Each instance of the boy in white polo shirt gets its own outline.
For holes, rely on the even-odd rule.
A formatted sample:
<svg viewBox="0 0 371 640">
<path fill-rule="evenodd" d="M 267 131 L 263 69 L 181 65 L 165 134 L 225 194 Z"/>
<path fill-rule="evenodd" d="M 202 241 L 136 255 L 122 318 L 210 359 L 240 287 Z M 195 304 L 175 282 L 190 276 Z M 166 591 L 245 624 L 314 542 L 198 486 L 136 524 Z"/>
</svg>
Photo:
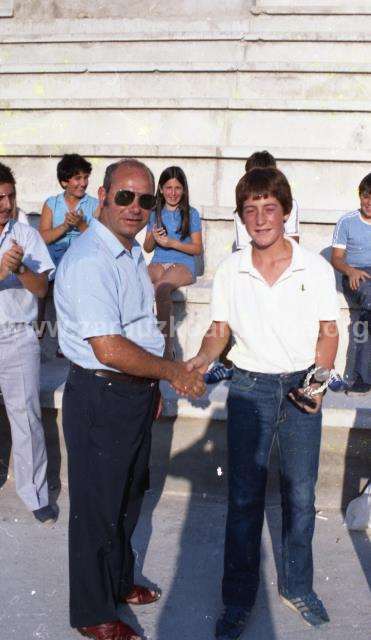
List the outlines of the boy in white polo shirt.
<svg viewBox="0 0 371 640">
<path fill-rule="evenodd" d="M 342 280 L 344 294 L 350 306 L 355 303 L 361 308 L 360 321 L 368 325 L 367 341 L 358 342 L 354 369 L 355 379 L 350 391 L 357 393 L 363 393 L 371 390 L 371 353 L 370 349 L 371 315 L 371 173 L 364 177 L 359 186 L 360 208 L 341 217 L 334 230 L 332 255 L 331 261 L 333 265 L 343 276 Z"/>
<path fill-rule="evenodd" d="M 309 625 L 317 626 L 329 620 L 326 609 L 313 591 L 312 539 L 315 520 L 314 502 L 320 447 L 322 394 L 314 395 L 310 407 L 305 401 L 302 387 L 307 374 L 314 364 L 327 370 L 326 378 L 333 368 L 338 342 L 336 320 L 339 314 L 334 274 L 329 264 L 320 256 L 308 252 L 292 240 L 284 237 L 284 223 L 292 208 L 291 190 L 285 176 L 275 168 L 253 169 L 241 178 L 236 188 L 237 211 L 252 240 L 250 245 L 226 258 L 219 267 L 214 280 L 211 309 L 212 325 L 204 338 L 198 355 L 188 362 L 189 369 L 196 368 L 203 374 L 211 362 L 219 356 L 232 334 L 234 344 L 228 356 L 235 365 L 227 403 L 228 415 L 229 504 L 226 531 L 224 572 L 222 589 L 225 608 L 216 625 L 216 639 L 235 640 L 241 636 L 256 597 L 259 580 L 260 547 L 269 456 L 273 441 L 277 437 L 279 446 L 283 518 L 282 539 L 283 572 L 279 590 L 283 602 L 301 614 Z M 318 391 L 319 383 L 313 381 L 305 393 Z"/>
</svg>

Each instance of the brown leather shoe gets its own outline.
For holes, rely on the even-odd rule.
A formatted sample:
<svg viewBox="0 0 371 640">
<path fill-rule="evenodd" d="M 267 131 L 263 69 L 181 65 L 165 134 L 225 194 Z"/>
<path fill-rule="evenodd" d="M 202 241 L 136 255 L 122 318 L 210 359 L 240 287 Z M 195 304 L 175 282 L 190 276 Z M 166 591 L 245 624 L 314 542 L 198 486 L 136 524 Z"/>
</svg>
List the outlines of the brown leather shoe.
<svg viewBox="0 0 371 640">
<path fill-rule="evenodd" d="M 134 605 L 144 605 L 153 603 L 160 599 L 161 595 L 161 591 L 158 589 L 150 589 L 146 587 L 138 585 L 134 585 L 132 589 L 129 594 L 122 599 L 122 602 L 127 604 Z"/>
<path fill-rule="evenodd" d="M 76 629 L 80 634 L 94 640 L 142 640 L 132 628 L 121 621 L 116 621 L 114 622 L 104 623 L 100 625 L 80 627 Z"/>
</svg>

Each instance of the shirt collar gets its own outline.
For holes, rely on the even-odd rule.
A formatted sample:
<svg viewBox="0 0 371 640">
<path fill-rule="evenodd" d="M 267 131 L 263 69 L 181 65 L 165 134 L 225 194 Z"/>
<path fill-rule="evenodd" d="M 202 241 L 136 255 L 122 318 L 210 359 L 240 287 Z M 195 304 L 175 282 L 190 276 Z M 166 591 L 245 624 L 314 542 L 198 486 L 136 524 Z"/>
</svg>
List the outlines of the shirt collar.
<svg viewBox="0 0 371 640">
<path fill-rule="evenodd" d="M 137 262 L 142 254 L 140 245 L 135 239 L 131 252 L 127 250 L 111 231 L 97 219 L 93 218 L 90 223 L 89 228 L 99 237 L 115 258 L 119 257 L 125 253 L 129 256 L 134 258 L 135 262 Z"/>
<path fill-rule="evenodd" d="M 284 276 L 286 276 L 293 272 L 305 269 L 306 267 L 302 250 L 296 241 L 288 237 L 286 239 L 291 243 L 293 251 L 291 262 L 287 270 L 282 275 L 279 280 Z M 261 274 L 259 272 L 254 266 L 252 262 L 252 243 L 250 242 L 247 247 L 240 251 L 240 258 L 238 271 L 242 272 L 246 272 L 257 277 L 261 278 Z"/>
</svg>

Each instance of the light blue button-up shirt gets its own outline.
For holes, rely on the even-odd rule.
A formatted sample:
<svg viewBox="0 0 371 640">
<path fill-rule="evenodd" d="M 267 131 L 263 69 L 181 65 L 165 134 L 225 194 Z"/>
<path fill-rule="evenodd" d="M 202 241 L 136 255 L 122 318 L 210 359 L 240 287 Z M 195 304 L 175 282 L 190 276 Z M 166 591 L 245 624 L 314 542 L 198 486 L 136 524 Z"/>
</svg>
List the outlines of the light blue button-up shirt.
<svg viewBox="0 0 371 640">
<path fill-rule="evenodd" d="M 97 360 L 87 338 L 108 335 L 120 335 L 128 339 L 155 355 L 162 356 L 164 349 L 164 339 L 158 328 L 156 319 L 153 312 L 154 292 L 139 243 L 135 242 L 130 253 L 106 226 L 94 219 L 87 230 L 74 242 L 63 258 L 57 271 L 54 292 L 54 297 L 57 314 L 59 342 L 62 350 L 66 357 L 81 367 L 92 369 L 110 369 Z"/>
</svg>

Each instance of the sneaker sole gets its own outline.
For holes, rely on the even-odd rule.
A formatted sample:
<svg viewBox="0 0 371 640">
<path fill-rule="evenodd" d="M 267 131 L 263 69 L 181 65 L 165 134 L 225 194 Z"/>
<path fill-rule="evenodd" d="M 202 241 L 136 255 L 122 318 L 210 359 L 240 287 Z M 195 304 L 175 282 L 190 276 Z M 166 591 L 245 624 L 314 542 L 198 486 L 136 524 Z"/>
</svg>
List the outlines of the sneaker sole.
<svg viewBox="0 0 371 640">
<path fill-rule="evenodd" d="M 50 519 L 43 521 L 41 521 L 36 518 L 35 518 L 38 524 L 43 526 L 50 527 L 54 525 L 56 523 L 56 519 Z"/>
<path fill-rule="evenodd" d="M 280 594 L 280 599 L 284 605 L 285 605 L 293 611 L 298 614 L 306 626 L 313 628 L 314 626 L 309 623 L 302 615 L 298 610 L 290 601 Z"/>
<path fill-rule="evenodd" d="M 304 623 L 305 624 L 312 629 L 317 629 L 315 628 L 320 627 L 324 624 L 325 624 L 329 622 L 329 620 L 324 620 L 319 624 L 312 624 L 305 619 L 304 617 L 290 601 L 280 594 L 279 593 L 280 599 L 286 606 L 287 607 L 299 615 Z"/>
</svg>

